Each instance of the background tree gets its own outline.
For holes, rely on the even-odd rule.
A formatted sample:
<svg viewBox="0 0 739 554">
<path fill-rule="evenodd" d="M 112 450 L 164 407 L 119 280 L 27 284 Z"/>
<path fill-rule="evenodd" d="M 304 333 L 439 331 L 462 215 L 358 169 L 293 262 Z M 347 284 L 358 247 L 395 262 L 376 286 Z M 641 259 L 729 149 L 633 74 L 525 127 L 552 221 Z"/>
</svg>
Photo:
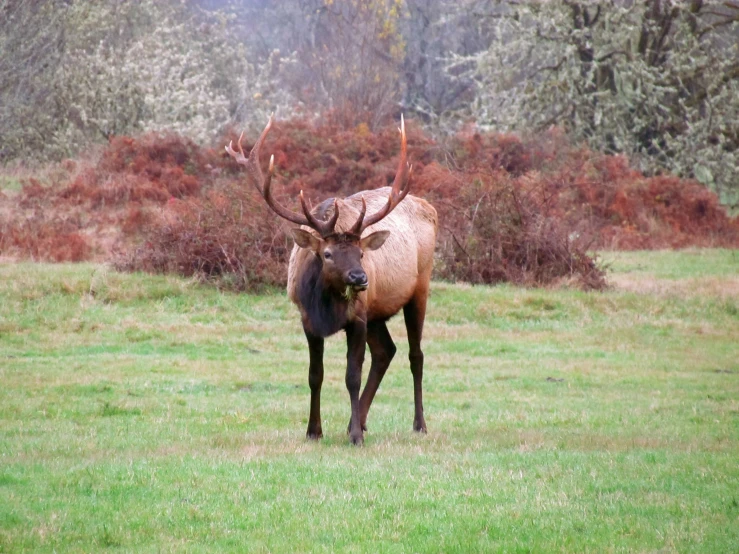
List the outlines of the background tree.
<svg viewBox="0 0 739 554">
<path fill-rule="evenodd" d="M 739 129 L 739 1 L 608 0 L 549 2 L 526 0 L 301 0 L 277 3 L 268 0 L 68 1 L 0 0 L 0 160 L 64 157 L 115 135 L 169 129 L 207 144 L 230 126 L 260 128 L 268 113 L 276 109 L 282 119 L 297 113 L 316 118 L 330 113 L 333 123 L 348 129 L 364 122 L 372 131 L 402 111 L 419 118 L 438 135 L 457 130 L 462 122 L 473 120 L 483 129 L 537 131 L 556 124 L 597 151 L 626 154 L 647 172 L 668 171 L 695 178 L 718 191 L 725 203 L 739 205 Z"/>
<path fill-rule="evenodd" d="M 189 3 L 142 0 L 134 2 L 98 2 L 79 0 L 68 2 L 2 1 L 0 9 L 6 16 L 2 20 L 0 75 L 0 129 L 3 139 L 0 159 L 40 157 L 46 159 L 73 155 L 88 146 L 116 135 L 155 131 L 170 131 L 186 135 L 204 144 L 210 141 L 230 123 L 248 124 L 257 121 L 261 125 L 277 103 L 292 104 L 272 85 L 278 74 L 274 56 L 258 64 L 248 57 L 243 44 L 235 37 L 233 23 L 222 13 L 204 11 Z"/>
<path fill-rule="evenodd" d="M 0 0 L 0 138 L 0 162 L 27 154 L 30 149 L 44 142 L 53 117 L 48 114 L 54 110 L 54 90 L 52 84 L 56 70 L 63 56 L 66 35 L 64 22 L 65 10 L 42 0 Z"/>
<path fill-rule="evenodd" d="M 229 8 L 237 15 L 237 24 L 241 26 L 240 36 L 244 39 L 250 51 L 262 58 L 278 50 L 291 56 L 290 69 L 282 74 L 282 85 L 310 112 L 329 112 L 334 122 L 347 128 L 363 123 L 374 129 L 398 108 L 401 92 L 400 74 L 405 54 L 405 40 L 401 23 L 404 14 L 402 0 L 299 0 L 294 2 L 267 3 L 248 1 L 228 3 Z"/>
<path fill-rule="evenodd" d="M 477 86 L 475 99 L 465 111 L 484 127 L 500 129 L 540 130 L 554 124 L 565 126 L 574 138 L 587 141 L 592 148 L 610 153 L 626 153 L 646 171 L 670 170 L 681 175 L 693 177 L 718 190 L 724 201 L 738 205 L 739 185 L 736 180 L 739 164 L 739 3 L 730 2 L 648 0 L 641 2 L 621 2 L 601 0 L 593 2 L 503 2 L 485 15 L 495 35 L 488 48 L 472 56 L 458 56 L 450 70 L 473 80 Z"/>
<path fill-rule="evenodd" d="M 495 8 L 490 6 L 488 1 L 480 0 L 461 3 L 455 0 L 406 0 L 404 14 L 401 24 L 406 42 L 406 49 L 402 71 L 403 109 L 437 128 L 451 129 L 458 127 L 459 120 L 456 111 L 468 105 L 474 98 L 475 90 L 474 83 L 468 79 L 459 79 L 457 73 L 445 71 L 452 53 L 457 56 L 470 56 L 487 48 L 492 38 L 490 25 L 479 17 L 480 12 L 493 13 Z"/>
</svg>

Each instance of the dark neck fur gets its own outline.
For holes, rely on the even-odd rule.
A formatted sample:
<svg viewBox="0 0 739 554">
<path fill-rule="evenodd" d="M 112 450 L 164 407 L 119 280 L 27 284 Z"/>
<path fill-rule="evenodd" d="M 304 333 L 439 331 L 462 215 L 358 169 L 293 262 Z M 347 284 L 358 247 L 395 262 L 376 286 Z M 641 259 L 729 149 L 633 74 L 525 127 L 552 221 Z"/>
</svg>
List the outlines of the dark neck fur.
<svg viewBox="0 0 739 554">
<path fill-rule="evenodd" d="M 330 289 L 324 282 L 321 271 L 322 267 L 321 261 L 316 256 L 307 266 L 300 280 L 298 290 L 298 296 L 305 320 L 304 324 L 309 331 L 316 336 L 325 337 L 332 335 L 345 327 L 348 321 L 347 312 L 350 301 L 343 297 L 341 292 Z"/>
</svg>

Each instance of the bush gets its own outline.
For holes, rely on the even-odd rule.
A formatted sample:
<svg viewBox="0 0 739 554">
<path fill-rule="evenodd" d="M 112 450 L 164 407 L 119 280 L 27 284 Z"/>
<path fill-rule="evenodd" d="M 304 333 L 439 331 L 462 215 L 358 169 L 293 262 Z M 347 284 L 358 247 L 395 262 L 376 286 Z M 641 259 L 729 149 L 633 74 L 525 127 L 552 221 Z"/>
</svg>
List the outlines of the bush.
<svg viewBox="0 0 739 554">
<path fill-rule="evenodd" d="M 256 115 L 261 123 L 277 104 L 291 106 L 290 97 L 276 83 L 280 75 L 279 55 L 254 64 L 233 31 L 232 18 L 219 11 L 205 11 L 192 2 L 157 2 L 150 0 L 131 2 L 95 2 L 88 0 L 69 2 L 4 2 L 0 1 L 0 50 L 3 54 L 0 64 L 0 163 L 10 160 L 59 160 L 116 136 L 146 132 L 175 132 L 207 145 L 235 120 L 250 123 Z"/>
<path fill-rule="evenodd" d="M 116 268 L 124 270 L 141 270 L 159 273 L 173 273 L 200 278 L 232 290 L 258 290 L 266 286 L 284 286 L 286 282 L 286 266 L 291 244 L 278 222 L 261 198 L 240 186 L 225 185 L 196 198 L 179 199 L 171 198 L 164 209 L 140 232 L 145 239 L 143 243 L 120 254 L 115 261 Z"/>
<path fill-rule="evenodd" d="M 0 253 L 10 250 L 22 251 L 25 258 L 29 258 L 35 261 L 76 262 L 87 260 L 92 252 L 92 247 L 87 237 L 79 231 L 78 222 L 57 218 L 48 218 L 43 216 L 41 212 L 36 211 L 29 216 L 5 222 L 0 225 Z"/>
<path fill-rule="evenodd" d="M 530 286 L 554 284 L 560 282 L 573 282 L 585 289 L 602 289 L 605 285 L 604 272 L 586 252 L 587 244 L 574 238 L 562 220 L 553 215 L 550 207 L 536 188 L 528 190 L 519 182 L 505 174 L 479 174 L 471 177 L 471 183 L 459 188 L 454 200 L 443 200 L 436 203 L 443 224 L 437 249 L 438 263 L 436 269 L 437 276 L 447 279 L 478 283 L 508 282 Z"/>
<path fill-rule="evenodd" d="M 159 209 L 171 198 L 185 198 L 200 194 L 203 187 L 213 181 L 214 168 L 210 163 L 219 160 L 212 152 L 199 148 L 191 140 L 172 135 L 166 136 L 149 134 L 136 139 L 121 137 L 113 139 L 96 162 L 67 160 L 33 177 L 21 178 L 23 185 L 18 193 L 0 200 L 5 206 L 6 215 L 0 226 L 0 254 L 43 261 L 78 261 L 110 258 L 116 244 L 121 249 L 129 241 L 134 242 Z"/>
<path fill-rule="evenodd" d="M 623 156 L 604 156 L 571 144 L 557 129 L 532 137 L 479 133 L 469 128 L 441 146 L 409 123 L 409 157 L 414 166 L 411 193 L 430 201 L 438 209 L 440 224 L 437 252 L 436 277 L 478 283 L 511 282 L 528 286 L 571 283 L 584 288 L 604 287 L 603 272 L 587 252 L 605 248 L 665 248 L 691 246 L 739 246 L 739 218 L 729 218 L 715 195 L 696 182 L 669 176 L 646 177 L 630 167 Z M 27 179 L 21 192 L 0 198 L 0 213 L 8 214 L 0 227 L 0 255 L 52 260 L 114 259 L 119 268 L 194 275 L 228 288 L 241 290 L 284 285 L 290 244 L 280 220 L 247 183 L 241 167 L 223 152 L 202 149 L 189 140 L 174 136 L 145 135 L 138 138 L 117 137 L 111 141 L 96 163 L 68 161 L 49 169 L 43 179 Z M 263 149 L 263 168 L 274 153 L 277 169 L 274 190 L 283 204 L 295 206 L 301 188 L 313 202 L 389 184 L 394 177 L 399 149 L 398 133 L 392 126 L 371 134 L 366 124 L 344 132 L 331 124 L 317 127 L 300 120 L 278 122 Z"/>
</svg>

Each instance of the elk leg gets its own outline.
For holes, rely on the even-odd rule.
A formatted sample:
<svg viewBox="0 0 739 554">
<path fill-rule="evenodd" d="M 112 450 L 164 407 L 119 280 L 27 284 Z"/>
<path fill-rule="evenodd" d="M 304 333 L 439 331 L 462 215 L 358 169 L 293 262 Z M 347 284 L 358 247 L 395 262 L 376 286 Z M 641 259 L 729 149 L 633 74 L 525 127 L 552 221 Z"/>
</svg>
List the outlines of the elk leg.
<svg viewBox="0 0 739 554">
<path fill-rule="evenodd" d="M 346 328 L 347 344 L 347 358 L 346 385 L 349 393 L 351 405 L 351 417 L 348 431 L 352 444 L 361 445 L 364 440 L 360 417 L 359 393 L 361 385 L 361 375 L 367 340 L 367 328 L 365 322 L 358 318 L 348 324 Z"/>
<path fill-rule="evenodd" d="M 375 395 L 396 351 L 396 347 L 384 321 L 368 322 L 367 329 L 367 342 L 369 346 L 372 360 L 367 381 L 360 397 L 360 420 L 363 431 L 367 430 L 366 423 L 368 412 Z"/>
<path fill-rule="evenodd" d="M 312 439 L 320 439 L 322 436 L 322 431 L 320 409 L 320 396 L 324 372 L 323 364 L 324 342 L 323 338 L 312 335 L 309 331 L 305 330 L 305 334 L 308 342 L 310 355 L 309 376 L 309 383 L 311 394 L 310 412 L 307 433 L 307 438 Z"/>
<path fill-rule="evenodd" d="M 425 317 L 427 294 L 416 294 L 412 300 L 404 306 L 404 316 L 409 342 L 409 359 L 414 385 L 414 395 L 415 413 L 413 427 L 415 431 L 427 433 L 423 410 L 422 391 L 423 365 L 424 357 L 421 347 L 422 334 Z"/>
</svg>

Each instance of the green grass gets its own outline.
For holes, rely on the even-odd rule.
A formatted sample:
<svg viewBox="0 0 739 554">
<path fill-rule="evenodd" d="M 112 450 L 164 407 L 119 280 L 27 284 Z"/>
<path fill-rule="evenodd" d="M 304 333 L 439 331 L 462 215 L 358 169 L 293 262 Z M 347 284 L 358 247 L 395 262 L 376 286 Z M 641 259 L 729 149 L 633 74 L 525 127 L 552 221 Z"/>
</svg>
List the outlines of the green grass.
<svg viewBox="0 0 739 554">
<path fill-rule="evenodd" d="M 324 439 L 317 443 L 304 440 L 308 412 L 307 353 L 297 314 L 282 292 L 261 296 L 226 294 L 180 278 L 119 274 L 94 265 L 0 264 L 0 552 L 310 552 L 737 552 L 739 546 L 739 254 L 731 251 L 697 251 L 608 254 L 614 287 L 605 293 L 433 284 L 425 337 L 425 402 L 428 436 L 412 433 L 412 385 L 402 318 L 391 319 L 390 328 L 399 349 L 370 413 L 365 447 L 351 448 L 345 433 L 350 406 L 344 384 L 344 340 L 339 336 L 328 341 L 322 411 Z"/>
<path fill-rule="evenodd" d="M 629 274 L 644 277 L 654 277 L 662 279 L 688 279 L 714 277 L 736 277 L 739 273 L 739 251 L 715 249 L 710 250 L 694 249 L 686 249 L 677 254 L 673 251 L 631 252 L 605 252 L 602 257 L 611 270 L 618 274 Z"/>
<path fill-rule="evenodd" d="M 22 189 L 22 183 L 20 178 L 10 175 L 5 175 L 0 172 L 0 192 L 5 193 L 13 193 L 18 191 Z"/>
</svg>

